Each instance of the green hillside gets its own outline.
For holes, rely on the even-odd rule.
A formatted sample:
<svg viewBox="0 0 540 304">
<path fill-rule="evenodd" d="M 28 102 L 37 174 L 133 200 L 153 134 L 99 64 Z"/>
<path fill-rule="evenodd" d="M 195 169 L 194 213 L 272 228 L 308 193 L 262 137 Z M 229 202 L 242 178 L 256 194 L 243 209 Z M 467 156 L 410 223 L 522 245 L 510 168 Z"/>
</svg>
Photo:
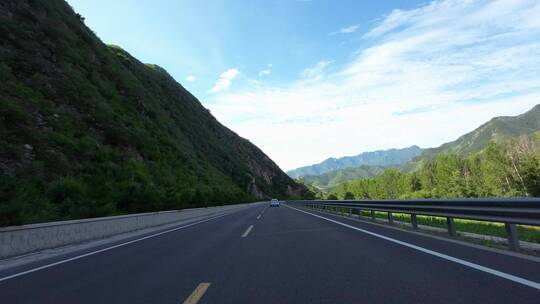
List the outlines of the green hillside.
<svg viewBox="0 0 540 304">
<path fill-rule="evenodd" d="M 423 160 L 415 171 L 407 173 L 394 168 L 386 169 L 380 176 L 341 183 L 335 188 L 335 196 L 342 199 L 437 198 L 476 197 L 493 197 L 540 196 L 540 131 L 532 134 L 511 138 L 501 143 L 491 142 L 480 152 L 467 156 L 449 153 L 442 153 L 431 159 Z M 328 194 L 323 193 L 318 195 L 323 197 Z"/>
<path fill-rule="evenodd" d="M 300 177 L 299 181 L 307 185 L 309 185 L 322 190 L 327 190 L 336 186 L 340 183 L 352 180 L 359 179 L 370 178 L 382 174 L 384 171 L 384 167 L 380 166 L 364 166 L 366 165 L 357 167 L 341 169 L 328 172 L 318 175 L 309 175 Z"/>
<path fill-rule="evenodd" d="M 512 117 L 495 117 L 475 130 L 437 148 L 425 149 L 422 155 L 407 163 L 395 168 L 387 168 L 380 175 L 342 182 L 328 190 L 335 191 L 332 195 L 341 199 L 392 198 L 427 198 L 486 197 L 540 196 L 540 104 L 520 115 Z M 323 192 L 316 195 L 323 197 L 330 195 Z"/>
<path fill-rule="evenodd" d="M 529 135 L 540 130 L 540 103 L 527 112 L 517 116 L 497 117 L 492 119 L 471 132 L 460 137 L 456 140 L 442 145 L 436 148 L 425 149 L 421 155 L 416 159 L 432 158 L 438 154 L 445 153 L 452 153 L 465 156 L 478 152 L 484 149 L 490 141 L 500 142 L 512 138 L 518 137 L 521 135 Z"/>
<path fill-rule="evenodd" d="M 59 0 L 45 0 L 27 1 L 7 0 L 0 2 L 0 133 L 0 225 L 5 225 L 168 209 L 246 201 L 271 197 L 290 197 L 303 195 L 306 189 L 288 177 L 258 148 L 219 123 L 201 103 L 159 66 L 143 64 L 118 46 L 105 46 L 83 22 L 84 18 L 74 12 L 68 4 Z"/>
</svg>

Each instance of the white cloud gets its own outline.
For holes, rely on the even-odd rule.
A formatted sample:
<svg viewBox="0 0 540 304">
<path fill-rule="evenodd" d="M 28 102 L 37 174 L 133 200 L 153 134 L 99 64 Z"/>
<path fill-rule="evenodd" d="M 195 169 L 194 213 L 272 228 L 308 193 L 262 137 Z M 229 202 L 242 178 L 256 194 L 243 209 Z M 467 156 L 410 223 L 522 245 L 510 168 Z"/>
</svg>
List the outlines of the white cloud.
<svg viewBox="0 0 540 304">
<path fill-rule="evenodd" d="M 231 68 L 221 74 L 219 78 L 212 88 L 208 91 L 211 93 L 216 93 L 221 91 L 226 90 L 231 86 L 232 82 L 233 79 L 240 73 L 237 69 L 233 68 Z"/>
<path fill-rule="evenodd" d="M 357 54 L 350 62 L 332 64 L 332 71 L 327 70 L 331 61 L 322 61 L 303 71 L 297 81 L 289 85 L 271 86 L 255 82 L 214 97 L 209 106 L 221 121 L 259 146 L 285 170 L 321 161 L 328 157 L 358 154 L 363 151 L 406 146 L 416 144 L 426 147 L 433 146 L 452 140 L 473 129 L 494 116 L 519 114 L 540 102 L 540 1 L 498 1 L 448 0 L 431 2 L 425 6 L 408 11 L 394 10 L 368 31 L 362 44 L 370 46 L 358 50 Z"/>
<path fill-rule="evenodd" d="M 316 80 L 320 80 L 324 75 L 325 70 L 328 65 L 332 63 L 332 61 L 319 61 L 315 66 L 308 68 L 301 72 L 301 77 L 306 80 L 312 80 L 310 81 Z"/>
<path fill-rule="evenodd" d="M 196 80 L 195 76 L 191 75 L 188 75 L 186 78 L 187 81 L 192 82 Z"/>
<path fill-rule="evenodd" d="M 356 25 L 352 25 L 344 28 L 341 28 L 340 30 L 330 33 L 330 35 L 343 34 L 348 34 L 356 32 L 359 28 L 360 27 L 357 23 Z"/>
<path fill-rule="evenodd" d="M 273 65 L 270 63 L 268 64 L 267 65 L 268 69 L 261 70 L 258 74 L 259 78 L 260 77 L 271 74 L 271 69 Z"/>
</svg>

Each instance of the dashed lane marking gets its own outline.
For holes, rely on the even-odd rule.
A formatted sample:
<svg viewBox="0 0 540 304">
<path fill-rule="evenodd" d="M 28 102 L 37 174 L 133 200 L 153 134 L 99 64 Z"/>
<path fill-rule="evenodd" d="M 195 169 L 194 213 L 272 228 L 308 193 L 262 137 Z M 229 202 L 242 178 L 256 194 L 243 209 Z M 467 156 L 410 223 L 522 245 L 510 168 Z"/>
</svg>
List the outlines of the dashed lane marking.
<svg viewBox="0 0 540 304">
<path fill-rule="evenodd" d="M 199 302 L 199 301 L 203 296 L 209 287 L 210 287 L 211 283 L 207 282 L 202 282 L 204 283 L 200 283 L 187 299 L 182 303 L 185 304 L 195 304 Z"/>
<path fill-rule="evenodd" d="M 253 225 L 250 225 L 247 229 L 242 235 L 243 238 L 247 237 L 250 232 L 253 228 Z"/>
</svg>

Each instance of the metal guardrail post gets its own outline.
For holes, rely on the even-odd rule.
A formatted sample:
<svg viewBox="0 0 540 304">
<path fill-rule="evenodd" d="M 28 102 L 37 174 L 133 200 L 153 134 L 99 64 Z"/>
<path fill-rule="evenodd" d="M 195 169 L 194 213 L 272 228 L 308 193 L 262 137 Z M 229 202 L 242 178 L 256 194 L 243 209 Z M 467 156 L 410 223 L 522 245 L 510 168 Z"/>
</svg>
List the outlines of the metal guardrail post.
<svg viewBox="0 0 540 304">
<path fill-rule="evenodd" d="M 418 225 L 417 218 L 416 214 L 411 214 L 411 221 L 412 227 L 414 230 L 418 230 Z"/>
<path fill-rule="evenodd" d="M 456 229 L 454 221 L 455 220 L 451 217 L 447 217 L 447 224 L 448 232 L 449 236 L 454 237 L 456 234 Z"/>
<path fill-rule="evenodd" d="M 540 226 L 540 199 L 510 198 L 512 199 L 451 199 L 447 200 L 437 199 L 402 200 L 365 200 L 340 202 L 336 200 L 322 201 L 299 201 L 300 205 L 317 210 L 353 217 L 356 209 L 359 219 L 364 216 L 363 211 L 370 212 L 372 221 L 377 222 L 376 210 L 387 213 L 389 225 L 394 225 L 393 212 L 406 213 L 410 214 L 412 229 L 418 230 L 417 214 L 432 216 L 446 217 L 448 233 L 452 237 L 457 235 L 454 218 L 461 218 L 504 223 L 508 219 L 513 223 L 505 223 L 508 239 L 508 245 L 511 250 L 519 250 L 520 245 L 517 224 Z"/>
<path fill-rule="evenodd" d="M 371 221 L 377 222 L 377 212 L 386 212 L 388 217 L 388 225 L 394 225 L 393 212 L 410 214 L 412 229 L 419 230 L 417 215 L 433 216 L 446 218 L 449 236 L 456 236 L 457 232 L 454 218 L 504 223 L 508 239 L 508 245 L 511 250 L 518 251 L 520 247 L 518 229 L 517 225 L 525 225 L 540 226 L 540 198 L 499 198 L 489 199 L 483 198 L 481 199 L 421 199 L 399 200 L 351 200 L 343 201 L 333 200 L 297 201 L 298 205 L 329 213 L 347 215 L 353 217 L 356 209 L 359 218 L 368 217 L 371 212 Z"/>
<path fill-rule="evenodd" d="M 505 227 L 508 237 L 508 245 L 510 249 L 514 251 L 518 251 L 520 247 L 519 241 L 519 237 L 516 225 L 517 224 L 505 223 Z"/>
</svg>

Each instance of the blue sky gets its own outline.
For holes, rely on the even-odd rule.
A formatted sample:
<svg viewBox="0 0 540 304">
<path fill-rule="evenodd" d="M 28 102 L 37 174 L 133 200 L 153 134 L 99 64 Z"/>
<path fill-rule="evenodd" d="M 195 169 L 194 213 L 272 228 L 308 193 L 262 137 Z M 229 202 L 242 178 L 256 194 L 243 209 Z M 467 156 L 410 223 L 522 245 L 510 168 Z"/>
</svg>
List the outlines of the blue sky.
<svg viewBox="0 0 540 304">
<path fill-rule="evenodd" d="M 321 161 L 327 158 L 358 154 L 364 151 L 412 145 L 433 146 L 452 140 L 494 116 L 518 114 L 540 102 L 540 2 L 532 0 L 477 1 L 331 1 L 327 0 L 231 1 L 134 1 L 68 0 L 74 9 L 86 18 L 86 22 L 104 42 L 119 45 L 143 62 L 159 64 L 188 89 L 224 124 L 260 147 L 284 170 Z"/>
</svg>

